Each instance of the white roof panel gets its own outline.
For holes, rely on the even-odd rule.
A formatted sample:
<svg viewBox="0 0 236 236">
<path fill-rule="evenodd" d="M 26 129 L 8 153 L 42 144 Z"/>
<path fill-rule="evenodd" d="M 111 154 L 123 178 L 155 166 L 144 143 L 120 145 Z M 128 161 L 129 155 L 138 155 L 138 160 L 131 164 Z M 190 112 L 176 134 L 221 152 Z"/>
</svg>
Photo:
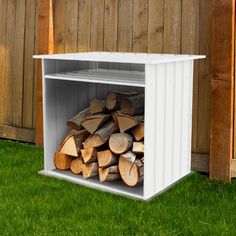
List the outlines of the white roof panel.
<svg viewBox="0 0 236 236">
<path fill-rule="evenodd" d="M 121 63 L 127 63 L 148 64 L 156 64 L 169 62 L 180 61 L 190 60 L 197 59 L 202 59 L 206 57 L 203 55 L 197 55 L 163 54 L 141 53 L 133 53 L 111 52 L 85 52 L 83 53 L 74 53 L 56 54 L 38 55 L 34 55 L 33 58 L 40 59 L 46 59 L 63 60 L 67 60 L 90 61 L 110 62 Z"/>
</svg>

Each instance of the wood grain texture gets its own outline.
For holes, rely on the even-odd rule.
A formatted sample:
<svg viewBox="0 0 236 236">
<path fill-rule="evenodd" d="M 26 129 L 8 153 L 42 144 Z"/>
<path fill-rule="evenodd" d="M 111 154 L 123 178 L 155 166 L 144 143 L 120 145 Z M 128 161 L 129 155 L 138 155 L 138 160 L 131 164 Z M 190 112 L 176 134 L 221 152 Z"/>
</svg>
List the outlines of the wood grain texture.
<svg viewBox="0 0 236 236">
<path fill-rule="evenodd" d="M 231 178 L 236 178 L 236 159 L 232 159 L 231 166 Z"/>
<path fill-rule="evenodd" d="M 164 34 L 164 0 L 149 0 L 149 4 L 148 9 L 149 9 L 148 14 L 148 52 L 155 53 L 162 53 L 164 44 L 163 42 Z"/>
<path fill-rule="evenodd" d="M 182 30 L 181 53 L 184 54 L 199 54 L 199 0 L 182 0 Z M 198 61 L 197 59 L 194 63 L 194 69 L 193 92 L 193 104 L 192 127 L 192 151 L 197 151 L 197 134 L 198 118 L 197 120 L 198 114 L 198 101 L 199 97 L 198 84 L 199 80 L 198 79 L 199 75 L 198 66 Z"/>
<path fill-rule="evenodd" d="M 164 53 L 180 53 L 181 49 L 181 0 L 174 0 L 176 1 L 170 0 L 165 0 L 164 5 L 165 6 L 164 11 L 165 18 L 164 21 Z"/>
<path fill-rule="evenodd" d="M 119 0 L 118 13 L 118 51 L 125 52 L 132 52 L 132 42 L 133 20 L 132 22 L 133 17 L 133 13 L 132 9 L 133 3 L 132 5 L 132 0 Z"/>
<path fill-rule="evenodd" d="M 209 173 L 209 168 L 210 170 L 209 165 L 210 167 L 209 155 L 196 153 L 192 153 L 191 158 L 192 156 L 191 161 L 191 170 L 194 171 L 198 171 L 202 172 Z"/>
<path fill-rule="evenodd" d="M 213 0 L 212 3 L 212 67 L 211 96 L 211 118 L 210 153 L 210 178 L 215 179 L 231 180 L 231 165 L 233 149 L 233 119 L 234 87 L 234 61 L 235 19 L 235 0 Z"/>
<path fill-rule="evenodd" d="M 137 1 L 133 1 L 133 52 L 147 52 L 147 48 L 148 48 L 147 44 L 148 36 L 148 1 L 146 0 L 135 0 Z"/>
</svg>

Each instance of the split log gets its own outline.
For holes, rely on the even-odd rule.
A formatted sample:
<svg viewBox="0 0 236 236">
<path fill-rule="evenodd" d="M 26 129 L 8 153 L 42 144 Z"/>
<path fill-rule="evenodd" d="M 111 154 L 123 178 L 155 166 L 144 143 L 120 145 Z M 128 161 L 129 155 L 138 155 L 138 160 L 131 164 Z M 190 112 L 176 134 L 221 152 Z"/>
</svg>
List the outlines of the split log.
<svg viewBox="0 0 236 236">
<path fill-rule="evenodd" d="M 87 179 L 88 178 L 92 178 L 90 177 L 97 176 L 98 174 L 98 164 L 97 162 L 93 162 L 89 164 L 83 164 L 82 166 L 82 170 L 83 178 Z"/>
<path fill-rule="evenodd" d="M 120 111 L 120 110 L 116 111 L 115 111 L 110 114 L 112 114 L 112 118 L 117 128 L 119 128 L 118 120 L 118 116 L 121 114 Z"/>
<path fill-rule="evenodd" d="M 94 99 L 90 101 L 90 113 L 93 114 L 101 113 L 105 111 L 106 109 L 106 102 L 103 100 L 99 100 L 95 98 Z"/>
<path fill-rule="evenodd" d="M 123 97 L 127 97 L 136 95 L 139 93 L 132 91 L 124 93 L 114 92 L 115 91 L 110 91 L 107 93 L 106 100 L 106 108 L 111 111 L 112 111 L 116 110 L 120 108 L 121 100 Z"/>
<path fill-rule="evenodd" d="M 132 134 L 137 142 L 138 141 L 139 141 L 143 139 L 144 137 L 144 123 L 142 123 L 133 128 L 131 132 L 132 132 Z"/>
<path fill-rule="evenodd" d="M 107 121 L 108 121 L 111 116 L 110 114 L 94 114 L 96 115 L 92 115 L 88 116 L 81 121 L 81 126 L 83 126 L 86 130 L 92 134 L 99 128 Z"/>
<path fill-rule="evenodd" d="M 82 168 L 83 162 L 81 158 L 77 158 L 72 160 L 70 168 L 71 170 L 74 174 L 78 174 L 82 173 Z"/>
<path fill-rule="evenodd" d="M 97 151 L 96 149 L 92 147 L 93 148 L 89 148 L 81 149 L 81 153 L 83 160 L 85 164 L 89 164 L 89 163 L 97 161 Z"/>
<path fill-rule="evenodd" d="M 144 153 L 144 142 L 133 142 L 132 152 L 135 153 L 139 154 L 140 153 Z"/>
<path fill-rule="evenodd" d="M 98 130 L 94 134 L 89 137 L 88 138 L 84 143 L 84 148 L 87 148 L 98 147 L 106 143 L 111 135 L 112 134 L 117 130 L 117 127 L 116 127 L 114 122 L 112 121 L 110 121 L 105 124 Z"/>
<path fill-rule="evenodd" d="M 129 97 L 125 97 L 121 99 L 121 112 L 125 114 L 132 115 L 136 115 L 143 114 L 144 112 L 144 94 L 140 94 L 138 95 Z"/>
<path fill-rule="evenodd" d="M 122 114 L 120 113 L 117 118 L 118 120 L 119 129 L 121 133 L 122 133 L 136 126 L 142 122 L 143 122 L 144 118 L 144 115 L 133 116 Z"/>
<path fill-rule="evenodd" d="M 97 156 L 99 167 L 107 167 L 118 163 L 118 159 L 117 156 L 116 156 L 109 150 L 103 150 L 105 151 L 101 151 L 97 152 Z"/>
<path fill-rule="evenodd" d="M 133 141 L 133 137 L 130 135 L 126 133 L 114 133 L 116 134 L 112 134 L 109 140 L 109 147 L 112 152 L 116 154 L 121 154 L 127 152 L 132 146 Z"/>
<path fill-rule="evenodd" d="M 125 184 L 131 187 L 133 187 L 140 183 L 143 179 L 144 169 L 144 165 L 142 161 L 138 159 L 136 161 L 135 158 L 129 152 L 128 154 L 122 155 L 120 156 L 118 165 L 120 173 L 122 179 Z"/>
<path fill-rule="evenodd" d="M 90 109 L 88 108 L 85 109 L 80 112 L 75 116 L 68 121 L 67 120 L 67 125 L 71 127 L 73 129 L 78 131 L 82 129 L 81 122 L 83 120 L 87 117 L 91 115 L 90 113 Z"/>
<path fill-rule="evenodd" d="M 83 142 L 88 138 L 90 134 L 84 128 L 83 130 L 77 131 L 70 131 L 64 141 L 60 144 L 59 148 L 59 152 L 66 154 L 71 156 L 78 157 L 80 153 L 80 151 L 83 145 Z"/>
<path fill-rule="evenodd" d="M 71 164 L 71 160 L 70 156 L 60 152 L 55 152 L 54 159 L 54 164 L 56 168 L 62 170 L 66 170 L 70 168 Z"/>
<path fill-rule="evenodd" d="M 117 165 L 113 165 L 115 166 L 111 166 L 106 168 L 99 168 L 99 176 L 100 182 L 111 182 L 117 180 L 121 178 L 119 172 L 118 166 Z"/>
</svg>

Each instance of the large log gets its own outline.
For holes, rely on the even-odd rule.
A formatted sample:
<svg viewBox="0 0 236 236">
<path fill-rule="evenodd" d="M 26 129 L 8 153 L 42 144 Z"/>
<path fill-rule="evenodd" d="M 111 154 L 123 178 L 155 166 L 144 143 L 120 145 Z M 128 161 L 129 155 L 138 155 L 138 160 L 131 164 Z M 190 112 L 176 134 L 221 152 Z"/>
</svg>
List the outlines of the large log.
<svg viewBox="0 0 236 236">
<path fill-rule="evenodd" d="M 110 114 L 104 114 L 100 113 L 102 114 L 96 114 L 88 116 L 81 121 L 81 126 L 83 126 L 86 130 L 92 134 L 99 128 L 107 121 L 108 121 L 111 116 Z"/>
<path fill-rule="evenodd" d="M 81 122 L 82 121 L 87 117 L 91 115 L 90 110 L 91 109 L 87 108 L 83 110 L 76 115 L 74 117 L 67 121 L 67 125 L 71 127 L 72 129 L 77 130 L 78 130 L 78 131 L 82 129 Z"/>
<path fill-rule="evenodd" d="M 119 109 L 121 104 L 121 100 L 123 97 L 127 97 L 136 95 L 139 93 L 132 91 L 124 93 L 114 92 L 115 91 L 110 91 L 107 93 L 106 100 L 106 108 L 111 111 L 113 111 Z"/>
<path fill-rule="evenodd" d="M 119 172 L 118 166 L 117 165 L 113 165 L 115 166 L 111 166 L 106 168 L 99 168 L 99 176 L 100 182 L 111 182 L 117 180 L 121 178 Z"/>
<path fill-rule="evenodd" d="M 119 115 L 117 117 L 119 128 L 120 132 L 122 133 L 136 126 L 142 122 L 143 122 L 144 118 L 144 115 L 132 116 L 119 113 Z"/>
<path fill-rule="evenodd" d="M 103 100 L 99 100 L 95 98 L 94 99 L 90 101 L 90 113 L 93 114 L 101 113 L 105 111 L 106 109 L 106 102 Z"/>
<path fill-rule="evenodd" d="M 121 99 L 121 112 L 125 114 L 132 115 L 136 115 L 143 114 L 144 112 L 144 94 L 140 94 L 138 95 L 129 97 L 125 97 Z"/>
<path fill-rule="evenodd" d="M 80 151 L 83 145 L 83 142 L 88 138 L 90 134 L 85 129 L 78 131 L 73 131 L 75 130 L 70 131 L 64 141 L 60 144 L 59 148 L 59 152 L 72 156 L 77 157 L 80 155 Z"/>
<path fill-rule="evenodd" d="M 112 121 L 110 121 L 108 122 L 102 126 L 102 127 L 89 137 L 88 138 L 84 143 L 84 148 L 87 148 L 98 147 L 106 143 L 111 135 L 112 134 L 117 130 L 117 127 L 116 127 L 114 122 Z"/>
<path fill-rule="evenodd" d="M 72 160 L 70 168 L 71 170 L 74 174 L 78 174 L 82 173 L 82 168 L 83 162 L 81 158 L 77 158 Z"/>
<path fill-rule="evenodd" d="M 101 151 L 97 152 L 97 156 L 99 167 L 108 167 L 110 166 L 118 163 L 118 159 L 116 155 L 114 154 L 109 150 L 103 150 L 105 151 Z"/>
<path fill-rule="evenodd" d="M 87 179 L 88 178 L 92 178 L 90 177 L 97 176 L 98 174 L 98 164 L 97 162 L 93 162 L 88 164 L 83 164 L 82 166 L 82 170 L 83 178 Z"/>
<path fill-rule="evenodd" d="M 131 130 L 132 134 L 134 137 L 136 141 L 141 141 L 144 137 L 144 123 L 141 123 L 135 127 Z"/>
<path fill-rule="evenodd" d="M 122 179 L 125 184 L 131 187 L 133 187 L 140 183 L 143 179 L 144 169 L 144 164 L 141 160 L 137 159 L 130 153 L 126 153 L 126 154 L 120 156 L 118 165 L 120 173 Z"/>
<path fill-rule="evenodd" d="M 141 154 L 144 153 L 144 142 L 133 142 L 132 152 L 137 154 Z"/>
<path fill-rule="evenodd" d="M 132 146 L 133 141 L 133 137 L 130 135 L 126 133 L 114 133 L 116 134 L 112 134 L 109 140 L 109 147 L 112 152 L 116 154 L 121 154 L 127 152 Z"/>
<path fill-rule="evenodd" d="M 97 151 L 96 149 L 92 147 L 93 148 L 89 148 L 81 149 L 81 153 L 83 160 L 85 164 L 89 164 L 89 163 L 97 161 Z"/>
<path fill-rule="evenodd" d="M 57 152 L 55 152 L 54 159 L 54 164 L 56 168 L 62 170 L 66 170 L 70 168 L 71 164 L 71 160 L 70 156 L 63 153 Z"/>
</svg>

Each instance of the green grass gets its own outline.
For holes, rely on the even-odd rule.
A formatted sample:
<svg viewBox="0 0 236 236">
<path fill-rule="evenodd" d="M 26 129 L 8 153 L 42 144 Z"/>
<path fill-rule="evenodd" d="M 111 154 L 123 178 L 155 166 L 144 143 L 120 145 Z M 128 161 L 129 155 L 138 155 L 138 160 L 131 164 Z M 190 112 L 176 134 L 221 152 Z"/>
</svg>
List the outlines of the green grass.
<svg viewBox="0 0 236 236">
<path fill-rule="evenodd" d="M 103 235 L 200 235 L 236 235 L 236 182 L 232 181 L 232 184 L 214 181 L 210 181 L 207 177 L 196 173 L 187 178 L 166 192 L 148 202 L 141 202 L 87 188 L 51 178 L 38 175 L 37 172 L 43 168 L 43 150 L 30 145 L 7 141 L 0 141 L 0 235 Z"/>
</svg>

